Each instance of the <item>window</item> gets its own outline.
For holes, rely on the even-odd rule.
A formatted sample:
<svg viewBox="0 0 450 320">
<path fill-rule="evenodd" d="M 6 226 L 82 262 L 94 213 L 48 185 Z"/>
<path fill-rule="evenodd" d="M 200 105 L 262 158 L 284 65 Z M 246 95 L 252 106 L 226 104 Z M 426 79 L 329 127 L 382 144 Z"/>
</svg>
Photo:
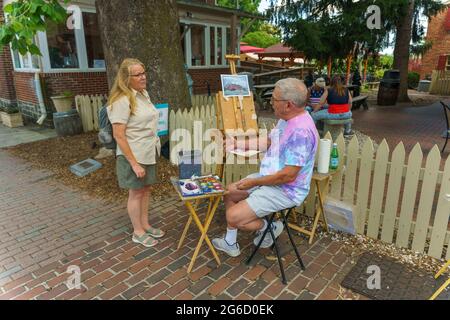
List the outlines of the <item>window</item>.
<svg viewBox="0 0 450 320">
<path fill-rule="evenodd" d="M 68 29 L 65 23 L 58 25 L 48 21 L 47 32 L 38 32 L 39 45 L 43 56 L 42 61 L 44 72 L 73 72 L 74 70 L 81 71 L 91 71 L 89 70 L 101 71 L 105 70 L 106 66 L 102 43 L 100 35 L 100 30 L 97 19 L 97 15 L 93 9 L 85 9 L 82 13 L 82 21 L 81 28 L 77 29 Z"/>
<path fill-rule="evenodd" d="M 12 52 L 14 67 L 17 70 L 30 70 L 39 69 L 39 61 L 37 56 L 33 56 L 29 53 L 22 55 L 16 50 L 12 51 Z"/>
<path fill-rule="evenodd" d="M 184 36 L 181 41 L 181 44 L 186 64 L 190 67 L 215 66 L 226 66 L 227 62 L 224 55 L 227 54 L 226 48 L 231 51 L 231 37 L 230 28 L 225 26 L 209 24 L 205 23 L 204 25 L 197 24 L 193 24 L 189 21 L 183 19 L 180 23 L 180 35 Z M 239 31 L 237 28 L 237 34 Z"/>
<path fill-rule="evenodd" d="M 12 50 L 12 48 L 11 47 L 11 52 L 13 61 L 13 65 L 15 70 L 32 70 L 39 69 L 39 58 L 38 56 L 34 56 L 29 53 L 22 55 L 16 50 Z M 5 21 L 8 21 L 8 17 L 6 13 L 5 17 Z M 36 44 L 35 40 L 33 38 L 33 43 Z"/>
<path fill-rule="evenodd" d="M 51 68 L 55 69 L 78 68 L 79 64 L 78 56 L 76 39 L 74 30 L 69 30 L 64 23 L 58 25 L 50 21 L 47 24 L 47 36 L 48 50 L 50 61 Z"/>
<path fill-rule="evenodd" d="M 450 55 L 447 56 L 446 67 L 446 71 L 450 71 Z"/>
<path fill-rule="evenodd" d="M 191 38 L 192 60 L 192 66 L 201 66 L 205 65 L 205 26 L 193 25 L 190 30 L 191 32 Z"/>
<path fill-rule="evenodd" d="M 88 68 L 105 68 L 105 59 L 103 51 L 102 43 L 100 35 L 100 31 L 97 19 L 97 14 L 85 12 L 83 15 L 83 21 L 84 31 L 86 46 L 87 59 L 88 63 Z"/>
</svg>

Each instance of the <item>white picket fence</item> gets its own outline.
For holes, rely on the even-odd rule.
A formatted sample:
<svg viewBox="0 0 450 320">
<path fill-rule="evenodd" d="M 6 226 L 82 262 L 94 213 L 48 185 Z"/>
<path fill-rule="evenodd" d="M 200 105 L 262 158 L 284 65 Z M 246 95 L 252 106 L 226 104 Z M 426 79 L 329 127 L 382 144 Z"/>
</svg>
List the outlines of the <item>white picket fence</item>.
<svg viewBox="0 0 450 320">
<path fill-rule="evenodd" d="M 75 97 L 76 107 L 82 121 L 83 129 L 84 132 L 97 131 L 99 130 L 98 121 L 98 112 L 101 107 L 106 103 L 107 97 L 103 95 L 96 95 L 92 96 L 86 95 L 79 95 Z"/>
<path fill-rule="evenodd" d="M 77 95 L 75 98 L 76 108 L 80 115 L 82 121 L 83 127 L 83 132 L 98 131 L 98 112 L 101 107 L 105 104 L 107 100 L 107 96 L 103 95 Z M 215 104 L 215 97 L 211 96 L 197 95 L 191 97 L 192 108 L 197 107 L 199 110 L 202 106 L 205 107 L 209 107 L 214 108 Z M 215 118 L 215 108 L 213 112 Z"/>
</svg>

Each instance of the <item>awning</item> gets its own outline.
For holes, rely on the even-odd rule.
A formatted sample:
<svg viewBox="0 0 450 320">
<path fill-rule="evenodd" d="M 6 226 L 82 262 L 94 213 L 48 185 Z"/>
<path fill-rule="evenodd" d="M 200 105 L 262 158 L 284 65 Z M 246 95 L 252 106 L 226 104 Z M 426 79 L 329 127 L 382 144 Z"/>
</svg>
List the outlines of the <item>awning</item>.
<svg viewBox="0 0 450 320">
<path fill-rule="evenodd" d="M 263 52 L 266 50 L 263 48 L 261 48 L 248 45 L 241 45 L 240 48 L 240 52 L 243 53 L 256 53 Z"/>
</svg>

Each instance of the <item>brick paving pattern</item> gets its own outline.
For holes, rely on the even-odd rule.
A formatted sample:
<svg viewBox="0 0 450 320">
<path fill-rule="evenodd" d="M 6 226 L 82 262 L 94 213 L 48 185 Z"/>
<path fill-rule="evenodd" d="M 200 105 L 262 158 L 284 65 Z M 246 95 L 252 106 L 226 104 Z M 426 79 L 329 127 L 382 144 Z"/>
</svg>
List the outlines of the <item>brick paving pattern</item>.
<svg viewBox="0 0 450 320">
<path fill-rule="evenodd" d="M 430 151 L 436 143 L 440 151 L 446 140 L 441 136 L 446 128 L 443 109 L 441 104 L 438 102 L 431 105 L 422 107 L 402 107 L 398 106 L 386 107 L 372 107 L 365 111 L 362 108 L 353 112 L 354 123 L 353 128 L 369 136 L 379 144 L 384 137 L 392 151 L 402 140 L 407 153 L 411 151 L 415 144 L 419 142 L 425 155 Z M 448 156 L 450 152 L 449 146 L 442 155 L 444 157 Z"/>
<path fill-rule="evenodd" d="M 280 240 L 288 283 L 287 287 L 281 284 L 277 262 L 266 258 L 270 251 L 263 248 L 248 267 L 244 262 L 252 249 L 252 235 L 244 232 L 238 233 L 243 253 L 240 257 L 232 258 L 219 254 L 223 264 L 217 266 L 208 249 L 203 246 L 192 272 L 188 275 L 186 271 L 199 237 L 199 231 L 192 225 L 184 246 L 177 252 L 176 247 L 187 218 L 187 211 L 177 197 L 151 203 L 150 216 L 151 221 L 168 232 L 156 248 L 145 248 L 131 242 L 130 231 L 131 226 L 124 205 L 103 202 L 55 182 L 49 171 L 33 169 L 26 163 L 0 150 L 0 299 L 264 299 L 336 299 L 339 294 L 339 276 L 351 268 L 350 259 L 339 246 L 324 237 L 309 247 L 301 237 L 295 237 L 308 270 L 302 272 L 288 243 L 287 236 L 283 233 Z M 71 273 L 67 272 L 69 266 L 80 267 L 82 285 L 80 289 L 69 290 L 67 284 Z M 223 234 L 225 225 L 223 206 L 217 213 L 209 233 L 210 237 Z"/>
</svg>

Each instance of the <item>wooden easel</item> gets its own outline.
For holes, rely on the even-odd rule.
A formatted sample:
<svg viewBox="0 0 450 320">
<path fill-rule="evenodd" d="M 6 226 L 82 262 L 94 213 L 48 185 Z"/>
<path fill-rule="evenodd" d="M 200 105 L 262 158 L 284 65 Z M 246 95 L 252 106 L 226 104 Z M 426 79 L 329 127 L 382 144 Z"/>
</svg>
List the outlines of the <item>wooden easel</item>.
<svg viewBox="0 0 450 320">
<path fill-rule="evenodd" d="M 223 135 L 233 133 L 234 136 L 247 136 L 246 131 L 251 130 L 257 134 L 258 132 L 258 127 L 257 118 L 252 92 L 249 97 L 235 97 L 225 98 L 222 91 L 219 91 L 216 96 L 216 100 L 217 104 L 216 113 L 217 124 Z M 229 63 L 232 76 L 233 75 L 237 75 L 236 63 L 241 57 L 237 55 L 225 55 Z M 221 179 L 223 178 L 226 155 L 224 155 L 223 163 L 217 166 L 216 173 Z"/>
</svg>

